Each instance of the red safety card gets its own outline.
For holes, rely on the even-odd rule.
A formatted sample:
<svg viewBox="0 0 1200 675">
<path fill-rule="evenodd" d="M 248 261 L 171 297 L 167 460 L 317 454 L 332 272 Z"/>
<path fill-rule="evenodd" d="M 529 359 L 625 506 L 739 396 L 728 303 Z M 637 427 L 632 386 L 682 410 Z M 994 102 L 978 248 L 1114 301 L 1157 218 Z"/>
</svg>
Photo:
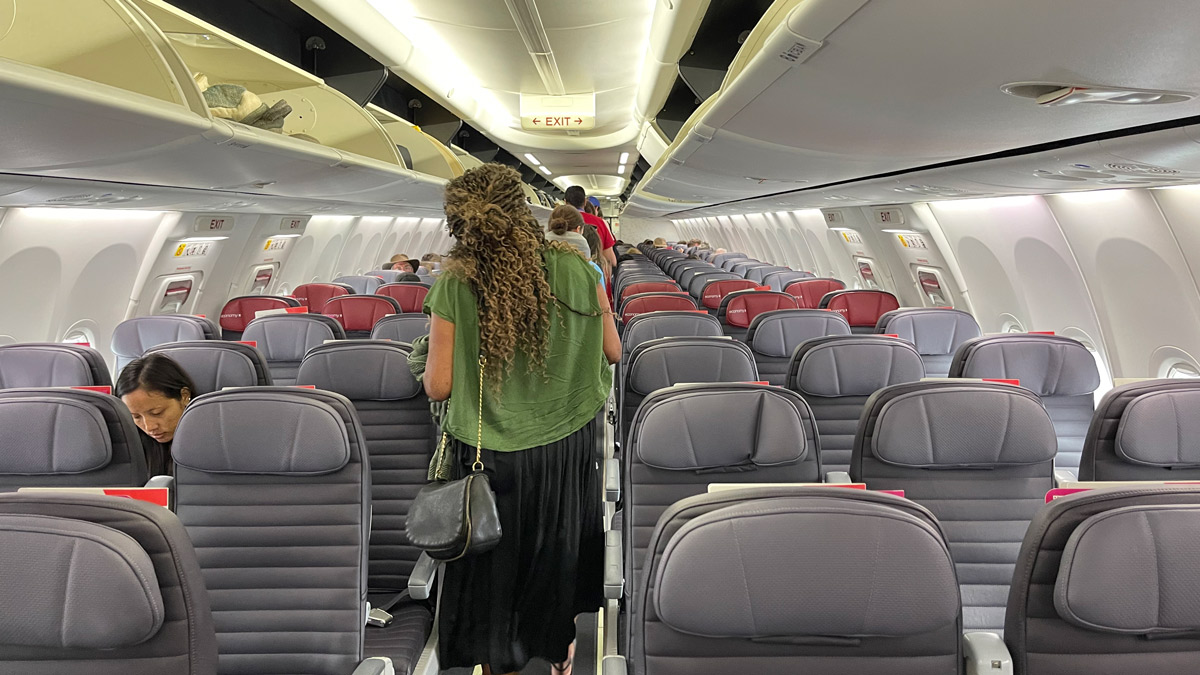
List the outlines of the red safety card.
<svg viewBox="0 0 1200 675">
<path fill-rule="evenodd" d="M 315 385 L 293 385 L 292 384 L 293 388 L 312 389 L 316 389 Z"/>
<path fill-rule="evenodd" d="M 1020 380 L 1018 379 L 987 378 L 980 378 L 984 382 L 988 382 L 1005 384 L 1015 386 L 1020 386 Z"/>
<path fill-rule="evenodd" d="M 1027 334 L 1040 335 L 1055 335 L 1055 331 L 1028 331 Z"/>
<path fill-rule="evenodd" d="M 900 338 L 899 334 L 878 334 L 879 336 L 883 337 L 896 338 Z"/>
<path fill-rule="evenodd" d="M 285 313 L 302 314 L 309 313 L 309 308 L 305 306 L 298 307 L 291 307 L 285 308 Z"/>
<path fill-rule="evenodd" d="M 90 391 L 103 394 L 110 395 L 112 394 L 112 386 L 72 386 L 71 389 Z"/>
<path fill-rule="evenodd" d="M 838 487 L 852 489 L 867 490 L 867 487 L 865 483 L 851 483 L 847 484 L 816 484 L 813 486 Z M 872 491 L 884 493 L 904 498 L 905 494 L 904 490 L 872 490 Z"/>
<path fill-rule="evenodd" d="M 242 344 L 257 348 L 258 344 L 257 341 L 237 341 L 238 344 Z"/>
<path fill-rule="evenodd" d="M 769 286 L 755 286 L 754 289 L 756 291 L 768 291 L 772 290 L 771 286 L 767 285 Z"/>
<path fill-rule="evenodd" d="M 169 489 L 156 487 L 137 487 L 115 488 L 91 487 L 28 487 L 18 489 L 18 492 L 35 492 L 50 493 L 54 492 L 71 493 L 94 494 L 144 501 L 166 508 L 169 506 Z"/>
<path fill-rule="evenodd" d="M 1047 492 L 1045 498 L 1045 503 L 1049 503 L 1062 497 L 1082 492 L 1090 491 L 1093 488 L 1054 488 Z"/>
</svg>

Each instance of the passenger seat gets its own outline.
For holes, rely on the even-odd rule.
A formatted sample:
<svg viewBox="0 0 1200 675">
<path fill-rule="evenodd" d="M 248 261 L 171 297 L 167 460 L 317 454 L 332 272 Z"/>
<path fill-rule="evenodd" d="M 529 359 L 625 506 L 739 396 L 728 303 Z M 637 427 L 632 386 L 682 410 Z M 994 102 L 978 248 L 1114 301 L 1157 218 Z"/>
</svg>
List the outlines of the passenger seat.
<svg viewBox="0 0 1200 675">
<path fill-rule="evenodd" d="M 162 344 L 151 348 L 146 353 L 161 353 L 171 358 L 189 375 L 196 387 L 193 397 L 228 387 L 269 386 L 273 383 L 267 361 L 259 350 L 252 346 L 236 342 L 216 341 L 186 341 Z"/>
<path fill-rule="evenodd" d="M 762 283 L 768 286 L 775 291 L 783 292 L 787 286 L 797 280 L 810 279 L 816 277 L 811 272 L 791 270 L 790 267 L 764 274 Z"/>
<path fill-rule="evenodd" d="M 319 313 L 326 303 L 332 298 L 352 293 L 352 288 L 340 284 L 324 283 L 310 283 L 297 286 L 293 291 L 292 296 L 303 306 L 308 308 L 313 313 Z"/>
<path fill-rule="evenodd" d="M 328 340 L 346 339 L 344 328 L 335 319 L 319 314 L 287 314 L 266 316 L 252 321 L 248 326 L 243 336 L 245 340 L 256 342 L 257 348 L 266 360 L 274 385 L 293 385 L 301 362 L 308 351 Z"/>
<path fill-rule="evenodd" d="M 845 289 L 845 285 L 841 280 L 830 278 L 810 278 L 794 281 L 787 284 L 783 290 L 797 298 L 800 309 L 819 309 L 822 298 L 829 293 Z"/>
<path fill-rule="evenodd" d="M 818 307 L 842 314 L 847 320 L 853 332 L 857 334 L 868 334 L 873 333 L 880 317 L 889 312 L 899 308 L 899 302 L 893 294 L 877 290 L 843 290 L 826 293 L 819 302 Z"/>
<path fill-rule="evenodd" d="M 1081 342 L 1063 336 L 1032 334 L 1007 334 L 982 337 L 967 341 L 958 348 L 951 366 L 950 377 L 1012 379 L 1019 380 L 1020 385 L 1038 394 L 1053 421 L 1058 441 L 1058 455 L 1055 461 L 1056 468 L 1076 471 L 1095 404 L 1094 393 L 1100 384 L 1100 375 L 1093 356 Z"/>
<path fill-rule="evenodd" d="M 217 675 L 217 647 L 210 604 L 193 545 L 181 523 L 169 510 L 146 502 L 89 494 L 0 494 L 0 569 L 5 570 L 0 591 L 6 610 L 0 614 L 0 672 L 15 675 L 46 675 L 66 673 L 85 675 Z"/>
<path fill-rule="evenodd" d="M 378 320 L 372 330 L 370 338 L 377 340 L 383 339 L 403 343 L 411 343 L 420 337 L 428 335 L 430 328 L 430 317 L 422 313 L 405 313 L 383 317 Z"/>
<path fill-rule="evenodd" d="M 836 335 L 806 340 L 795 349 L 788 366 L 787 387 L 799 393 L 812 408 L 821 438 L 824 468 L 828 472 L 845 472 L 849 470 L 852 451 L 861 413 L 869 397 L 877 391 L 895 384 L 920 381 L 924 376 L 924 369 L 919 355 L 911 344 L 898 339 L 864 335 Z"/>
<path fill-rule="evenodd" d="M 191 315 L 152 315 L 131 318 L 119 324 L 114 331 L 111 344 L 111 348 L 116 357 L 116 372 L 119 373 L 130 362 L 144 355 L 148 349 L 157 345 L 172 342 L 219 339 L 220 329 L 211 321 L 205 318 Z"/>
<path fill-rule="evenodd" d="M 696 302 L 689 296 L 685 294 L 665 293 L 646 293 L 627 297 L 621 304 L 619 310 L 622 325 L 626 324 L 633 318 L 642 314 L 658 311 L 697 311 Z"/>
<path fill-rule="evenodd" d="M 835 313 L 818 310 L 796 309 L 781 309 L 762 313 L 754 318 L 747 332 L 745 340 L 753 352 L 760 377 L 773 385 L 786 386 L 789 366 L 792 355 L 800 344 L 810 339 L 832 335 L 850 335 L 850 328 L 843 317 Z"/>
<path fill-rule="evenodd" d="M 368 338 L 377 322 L 383 317 L 402 313 L 398 302 L 390 297 L 373 295 L 352 295 L 332 298 L 322 309 L 321 313 L 338 321 L 344 329 L 347 338 Z"/>
<path fill-rule="evenodd" d="M 422 312 L 424 300 L 430 289 L 428 285 L 421 283 L 406 282 L 384 284 L 375 291 L 376 295 L 389 297 L 397 301 L 402 313 L 418 313 Z"/>
<path fill-rule="evenodd" d="M 722 326 L 725 334 L 742 341 L 746 341 L 748 330 L 754 319 L 761 314 L 772 311 L 798 308 L 796 300 L 793 296 L 781 292 L 752 290 L 730 293 L 721 300 L 716 315 Z"/>
<path fill-rule="evenodd" d="M 0 346 L 0 389 L 36 387 L 113 386 L 112 379 L 100 353 L 92 348 L 79 345 L 55 343 L 19 343 Z"/>
<path fill-rule="evenodd" d="M 242 335 L 248 323 L 256 318 L 256 313 L 260 311 L 284 309 L 296 307 L 300 307 L 300 302 L 294 298 L 290 297 L 258 295 L 236 297 L 228 301 L 221 311 L 219 322 L 223 340 L 237 341 L 242 339 Z"/>
<path fill-rule="evenodd" d="M 998 383 L 929 381 L 891 386 L 873 395 L 865 406 L 853 451 L 850 476 L 873 490 L 903 490 L 906 497 L 928 508 L 945 528 L 961 583 L 965 629 L 1002 632 L 1009 585 L 1028 524 L 1044 503 L 1047 492 L 1054 487 L 1053 466 L 1056 444 L 1052 422 L 1034 392 L 1016 386 Z"/>
<path fill-rule="evenodd" d="M 1109 391 L 1100 402 L 1086 435 L 1078 469 L 1080 481 L 1200 481 L 1200 382 L 1186 379 L 1155 379 L 1130 383 Z"/>
<path fill-rule="evenodd" d="M 349 275 L 336 278 L 333 281 L 334 284 L 342 284 L 352 288 L 355 294 L 362 295 L 369 295 L 374 294 L 379 287 L 384 283 L 382 278 L 374 276 L 364 275 Z"/>
<path fill-rule="evenodd" d="M 876 325 L 875 333 L 894 334 L 915 345 L 923 360 L 927 377 L 948 377 L 956 349 L 967 340 L 979 337 L 981 333 L 979 325 L 969 313 L 949 308 L 913 308 L 894 310 L 881 316 Z"/>
</svg>

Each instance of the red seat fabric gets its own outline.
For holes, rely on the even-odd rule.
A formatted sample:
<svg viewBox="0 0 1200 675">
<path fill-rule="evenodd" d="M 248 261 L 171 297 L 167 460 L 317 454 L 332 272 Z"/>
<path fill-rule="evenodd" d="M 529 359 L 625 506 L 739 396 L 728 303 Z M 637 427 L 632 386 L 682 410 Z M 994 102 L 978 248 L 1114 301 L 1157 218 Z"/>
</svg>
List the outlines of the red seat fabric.
<svg viewBox="0 0 1200 675">
<path fill-rule="evenodd" d="M 223 331 L 243 332 L 247 324 L 255 318 L 255 313 L 262 310 L 281 309 L 299 306 L 299 302 L 292 298 L 285 298 L 273 296 L 241 296 L 232 299 L 226 303 L 220 314 L 219 324 Z"/>
<path fill-rule="evenodd" d="M 315 312 L 320 312 L 327 302 L 332 298 L 350 294 L 351 290 L 341 284 L 311 283 L 300 285 L 294 289 L 292 296 L 304 306 Z"/>
<path fill-rule="evenodd" d="M 376 292 L 375 295 L 390 297 L 398 302 L 403 313 L 421 313 L 423 309 L 423 302 L 429 291 L 429 287 L 423 284 L 401 282 L 382 285 Z"/>
<path fill-rule="evenodd" d="M 621 318 L 623 323 L 638 315 L 656 311 L 674 310 L 697 311 L 696 303 L 687 294 L 654 294 L 631 298 L 623 304 Z"/>
<path fill-rule="evenodd" d="M 339 322 L 348 333 L 352 331 L 370 332 L 379 319 L 388 315 L 400 313 L 398 303 L 390 297 L 371 295 L 347 295 L 333 298 L 326 303 L 320 314 L 332 317 Z"/>
<path fill-rule="evenodd" d="M 845 284 L 840 280 L 829 278 L 810 278 L 792 282 L 785 287 L 784 292 L 794 296 L 799 300 L 800 309 L 817 309 L 822 298 L 828 293 L 845 289 Z"/>
<path fill-rule="evenodd" d="M 624 289 L 621 295 L 621 301 L 631 296 L 644 293 L 654 293 L 658 292 L 669 293 L 677 293 L 682 291 L 676 282 L 670 281 L 664 281 L 662 282 L 640 282 L 632 284 Z"/>
<path fill-rule="evenodd" d="M 703 306 L 710 309 L 718 309 L 724 297 L 735 291 L 754 290 L 758 285 L 749 279 L 721 279 L 704 285 L 702 300 Z"/>
<path fill-rule="evenodd" d="M 841 313 L 852 327 L 869 327 L 873 329 L 882 315 L 899 308 L 899 302 L 893 294 L 877 290 L 847 290 L 830 293 L 822 299 L 821 308 Z"/>
<path fill-rule="evenodd" d="M 757 292 L 741 292 L 730 298 L 726 305 L 725 320 L 728 325 L 743 328 L 748 328 L 755 317 L 765 312 L 786 309 L 799 309 L 797 299 L 787 294 L 767 291 Z"/>
</svg>

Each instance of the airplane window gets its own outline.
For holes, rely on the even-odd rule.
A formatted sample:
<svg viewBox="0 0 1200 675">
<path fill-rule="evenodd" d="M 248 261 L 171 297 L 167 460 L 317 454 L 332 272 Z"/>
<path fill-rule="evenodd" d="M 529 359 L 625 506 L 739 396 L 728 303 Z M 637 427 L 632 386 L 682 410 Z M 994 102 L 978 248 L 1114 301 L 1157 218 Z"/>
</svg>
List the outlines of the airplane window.
<svg viewBox="0 0 1200 675">
<path fill-rule="evenodd" d="M 87 329 L 80 330 L 71 330 L 62 340 L 62 344 L 70 344 L 79 345 L 87 347 L 91 347 L 94 343 L 94 338 Z"/>
<path fill-rule="evenodd" d="M 1004 321 L 1000 330 L 1001 333 L 1025 333 L 1026 329 L 1020 321 L 1010 314 L 1002 314 L 1000 318 L 1004 320 Z"/>
<path fill-rule="evenodd" d="M 6 335 L 0 335 L 0 345 L 16 344 L 17 342 L 16 338 L 10 335 L 4 334 Z"/>
<path fill-rule="evenodd" d="M 251 295 L 260 295 L 266 293 L 274 274 L 274 266 L 268 266 L 258 269 L 256 272 L 252 286 L 248 293 Z"/>
<path fill-rule="evenodd" d="M 1200 370 L 1193 364 L 1179 362 L 1170 366 L 1166 372 L 1166 378 L 1175 379 L 1200 378 Z"/>
<path fill-rule="evenodd" d="M 953 306 L 950 296 L 942 287 L 940 275 L 934 270 L 919 269 L 917 273 L 917 277 L 922 290 L 933 306 Z"/>
<path fill-rule="evenodd" d="M 859 275 L 863 281 L 866 289 L 878 289 L 880 287 L 877 281 L 872 262 L 866 259 L 860 258 L 856 260 Z"/>
<path fill-rule="evenodd" d="M 161 300 L 158 308 L 155 314 L 166 314 L 177 313 L 190 296 L 192 288 L 192 279 L 184 279 L 170 283 L 167 287 Z"/>
</svg>

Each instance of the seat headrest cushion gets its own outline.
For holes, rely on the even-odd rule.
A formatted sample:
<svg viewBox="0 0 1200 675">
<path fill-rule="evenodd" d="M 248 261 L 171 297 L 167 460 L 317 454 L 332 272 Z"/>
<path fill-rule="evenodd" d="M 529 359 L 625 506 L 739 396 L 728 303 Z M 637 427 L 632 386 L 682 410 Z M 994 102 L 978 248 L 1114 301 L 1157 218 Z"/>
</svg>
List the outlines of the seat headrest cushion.
<svg viewBox="0 0 1200 675">
<path fill-rule="evenodd" d="M 1012 392 L 961 386 L 919 390 L 900 395 L 886 401 L 879 412 L 871 442 L 874 455 L 882 462 L 899 466 L 980 468 L 1011 465 L 1027 465 L 1053 460 L 1057 450 L 1057 440 L 1052 422 L 1039 401 L 1014 387 Z"/>
<path fill-rule="evenodd" d="M 64 350 L 58 350 L 51 346 L 32 346 L 27 347 L 14 345 L 7 349 L 0 349 L 0 388 L 46 387 L 57 386 L 89 386 L 95 384 L 93 374 L 88 364 L 81 355 Z"/>
<path fill-rule="evenodd" d="M 693 470 L 751 465 L 770 466 L 795 463 L 803 460 L 807 454 L 806 429 L 797 403 L 791 400 L 786 392 L 760 389 L 686 392 L 657 402 L 642 415 L 636 450 L 640 461 L 648 466 L 671 470 Z"/>
<path fill-rule="evenodd" d="M 0 454 L 0 474 L 17 475 L 49 475 L 78 474 L 105 468 L 112 460 L 112 441 L 107 424 L 100 410 L 84 403 L 51 396 L 31 396 L 0 399 L 0 428 L 3 432 L 3 450 Z"/>
<path fill-rule="evenodd" d="M 801 393 L 825 397 L 856 396 L 868 396 L 878 390 L 894 384 L 918 381 L 925 376 L 923 363 L 914 348 L 907 343 L 889 338 L 865 338 L 861 341 L 831 342 L 813 348 L 802 356 L 797 377 L 797 386 Z"/>
<path fill-rule="evenodd" d="M 195 400 L 184 412 L 179 423 L 172 449 L 173 457 L 177 465 L 208 473 L 279 475 L 321 475 L 336 472 L 348 464 L 351 455 L 348 435 L 342 419 L 332 407 L 319 401 L 284 396 L 274 391 L 269 395 L 243 390 L 209 395 Z"/>
<path fill-rule="evenodd" d="M 1156 391 L 1139 396 L 1126 406 L 1118 426 L 1115 448 L 1117 454 L 1131 463 L 1163 467 L 1200 465 L 1200 417 L 1195 412 L 1200 404 L 1200 390 Z"/>
<path fill-rule="evenodd" d="M 136 317 L 123 322 L 114 330 L 111 347 L 115 354 L 126 357 L 140 357 L 149 347 L 164 343 L 208 339 L 201 320 L 196 317 L 177 315 L 160 315 Z"/>
<path fill-rule="evenodd" d="M 112 649 L 140 644 L 158 633 L 164 621 L 164 605 L 154 567 L 147 553 L 127 534 L 102 525 L 54 517 L 26 514 L 0 514 L 0 569 L 4 569 L 5 583 L 0 591 L 0 604 L 8 609 L 0 614 L 0 645 L 62 649 Z"/>
<path fill-rule="evenodd" d="M 1042 396 L 1079 396 L 1093 393 L 1100 386 L 1100 378 L 1095 359 L 1083 344 L 1076 341 L 1048 336 L 1020 336 L 1018 337 L 984 338 L 973 346 L 967 354 L 961 373 L 963 377 L 974 378 L 980 377 L 1018 379 L 1021 385 Z"/>
<path fill-rule="evenodd" d="M 932 309 L 900 310 L 885 315 L 881 321 L 883 333 L 895 334 L 915 345 L 921 355 L 942 355 L 953 354 L 959 345 L 967 340 L 981 336 L 979 326 L 971 315 L 957 310 Z"/>
<path fill-rule="evenodd" d="M 707 382 L 744 382 L 757 380 L 757 370 L 752 359 L 740 345 L 726 340 L 713 340 L 704 343 L 657 345 L 634 354 L 628 372 L 630 390 L 645 395 L 662 388 L 682 383 Z"/>
<path fill-rule="evenodd" d="M 829 499 L 785 498 L 756 501 L 714 510 L 687 523 L 669 540 L 659 563 L 654 590 L 655 607 L 660 620 L 677 631 L 693 635 L 722 638 L 779 638 L 813 636 L 913 636 L 957 623 L 960 601 L 954 566 L 942 537 L 929 523 L 891 507 Z M 875 579 L 902 579 L 904 583 L 871 583 Z"/>
<path fill-rule="evenodd" d="M 301 361 L 306 353 L 313 348 L 338 337 L 330 326 L 311 316 L 297 315 L 275 315 L 257 319 L 251 322 L 243 334 L 243 340 L 256 341 L 258 349 L 268 361 Z"/>
<path fill-rule="evenodd" d="M 421 386 L 415 379 L 408 365 L 408 352 L 397 345 L 383 345 L 344 343 L 319 347 L 304 358 L 297 375 L 297 384 L 314 385 L 319 389 L 337 392 L 350 400 L 369 401 L 401 400 L 413 398 L 422 391 Z"/>
<path fill-rule="evenodd" d="M 841 316 L 834 313 L 815 310 L 804 315 L 792 314 L 786 310 L 777 314 L 771 313 L 760 315 L 753 326 L 752 349 L 763 356 L 787 358 L 791 356 L 796 346 L 808 339 L 830 335 L 847 335 L 851 333 L 849 325 Z"/>
<path fill-rule="evenodd" d="M 1200 565 L 1200 506 L 1179 504 L 1131 506 L 1100 513 L 1085 520 L 1075 529 L 1064 548 L 1055 585 L 1054 599 L 1057 612 L 1064 621 L 1089 630 L 1123 634 L 1145 634 L 1200 631 L 1200 575 L 1195 574 Z"/>
</svg>

